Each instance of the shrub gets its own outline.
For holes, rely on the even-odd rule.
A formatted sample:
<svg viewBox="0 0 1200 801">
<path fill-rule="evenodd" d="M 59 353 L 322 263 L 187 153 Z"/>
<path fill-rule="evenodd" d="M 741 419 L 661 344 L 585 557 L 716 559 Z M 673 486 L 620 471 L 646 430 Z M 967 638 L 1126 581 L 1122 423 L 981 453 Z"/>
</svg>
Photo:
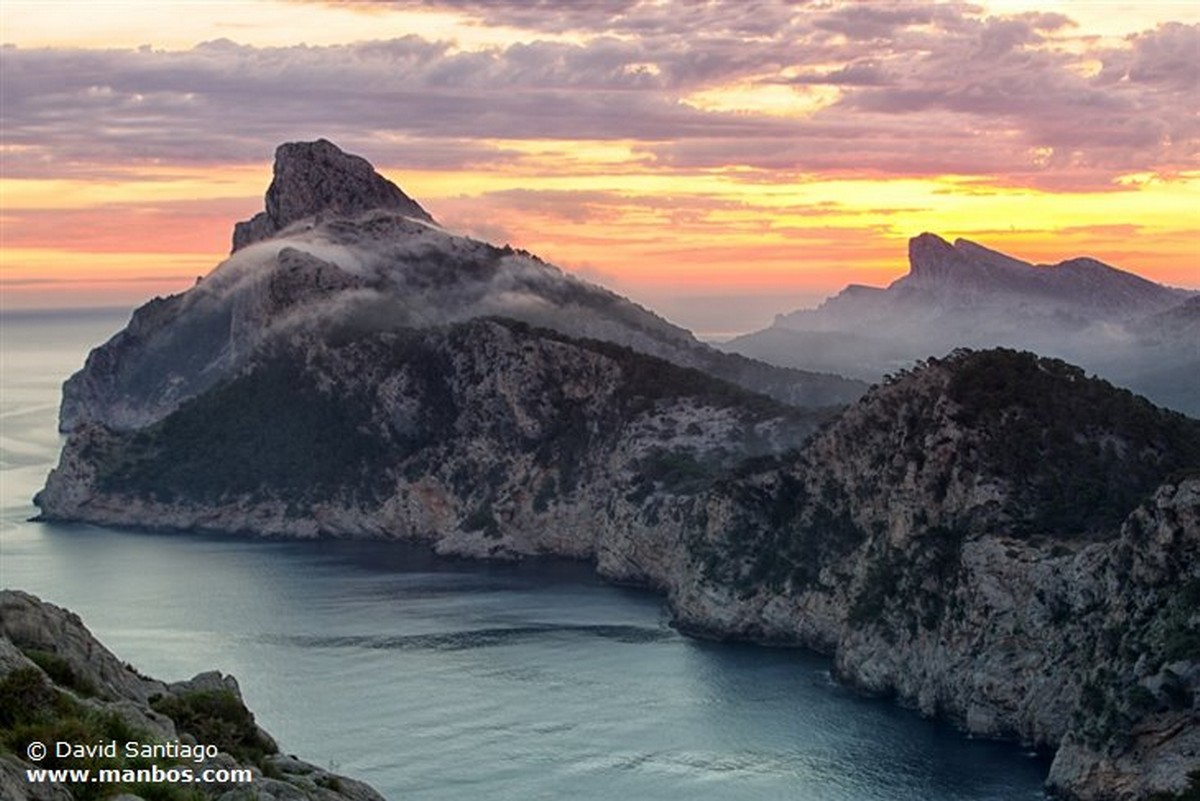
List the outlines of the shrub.
<svg viewBox="0 0 1200 801">
<path fill-rule="evenodd" d="M 155 710 L 171 718 L 180 732 L 186 732 L 202 743 L 212 744 L 240 761 L 261 763 L 264 757 L 277 752 L 277 748 L 259 732 L 253 715 L 233 692 L 224 689 L 192 691 L 179 695 L 164 696 L 151 704 Z"/>
</svg>

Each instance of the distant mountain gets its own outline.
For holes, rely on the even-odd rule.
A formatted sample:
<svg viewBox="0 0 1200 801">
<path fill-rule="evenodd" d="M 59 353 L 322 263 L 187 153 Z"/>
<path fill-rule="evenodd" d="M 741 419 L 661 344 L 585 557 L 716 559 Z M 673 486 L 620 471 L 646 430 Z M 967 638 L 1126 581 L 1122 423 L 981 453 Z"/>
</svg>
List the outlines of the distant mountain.
<svg viewBox="0 0 1200 801">
<path fill-rule="evenodd" d="M 310 322 L 349 320 L 362 329 L 422 328 L 497 315 L 574 336 L 609 341 L 770 395 L 783 402 L 809 406 L 835 406 L 851 401 L 867 388 L 862 382 L 770 365 L 717 350 L 698 341 L 692 334 L 611 291 L 571 276 L 529 253 L 456 235 L 439 227 L 425 210 L 359 157 L 346 154 L 327 141 L 282 144 L 275 153 L 274 176 L 266 195 L 266 210 L 234 228 L 234 253 L 187 292 L 151 301 L 136 311 L 127 327 L 90 354 L 87 363 L 65 386 L 59 426 L 66 432 L 89 420 L 125 429 L 159 420 L 183 401 L 235 375 L 262 344 L 287 337 Z"/>
<path fill-rule="evenodd" d="M 909 242 L 910 272 L 884 289 L 852 285 L 814 309 L 779 315 L 771 327 L 735 339 L 723 346 L 728 350 L 781 365 L 814 370 L 829 370 L 871 381 L 925 357 L 944 354 L 958 347 L 1014 347 L 1068 360 L 1174 408 L 1200 417 L 1200 338 L 1197 334 L 1197 293 L 1161 285 L 1089 258 L 1076 258 L 1053 265 L 1033 265 L 962 239 L 951 244 L 928 232 Z"/>
</svg>

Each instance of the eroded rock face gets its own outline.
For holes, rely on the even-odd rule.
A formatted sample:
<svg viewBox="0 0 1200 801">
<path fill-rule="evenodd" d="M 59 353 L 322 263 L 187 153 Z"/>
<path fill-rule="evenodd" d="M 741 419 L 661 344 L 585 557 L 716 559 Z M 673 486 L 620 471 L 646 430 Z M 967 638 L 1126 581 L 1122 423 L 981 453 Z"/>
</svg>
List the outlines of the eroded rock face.
<svg viewBox="0 0 1200 801">
<path fill-rule="evenodd" d="M 87 743 L 103 741 L 102 734 L 85 731 L 105 716 L 115 716 L 138 743 L 184 742 L 218 746 L 221 752 L 200 762 L 188 759 L 185 767 L 195 770 L 250 768 L 254 777 L 250 784 L 188 784 L 200 797 L 233 801 L 266 798 L 293 799 L 297 801 L 384 801 L 370 786 L 281 754 L 273 739 L 254 724 L 253 717 L 244 707 L 235 678 L 215 672 L 202 673 L 191 680 L 169 684 L 144 676 L 117 658 L 90 633 L 76 615 L 21 591 L 0 590 L 0 692 L 5 693 L 0 732 L 36 719 L 42 727 L 61 725 L 78 737 L 95 734 Z M 0 755 L 0 796 L 7 801 L 72 801 L 78 788 L 66 783 L 26 781 L 25 770 L 37 767 L 80 767 L 53 755 L 39 763 L 26 762 L 24 744 L 18 743 L 11 754 Z M 204 715 L 223 715 L 221 725 L 202 732 L 193 729 Z M 90 767 L 125 768 L 122 759 L 90 763 Z M 173 766 L 166 757 L 157 765 L 164 771 Z M 126 792 L 118 797 L 140 801 L 140 797 Z M 212 741 L 227 736 L 229 743 Z M 202 714 L 180 710 L 202 710 Z"/>
<path fill-rule="evenodd" d="M 1163 481 L 1200 459 L 1200 425 L 1108 386 L 1063 363 L 1009 351 L 955 354 L 874 389 L 802 445 L 813 420 L 705 377 L 607 344 L 582 342 L 509 322 L 488 319 L 432 330 L 302 338 L 221 391 L 212 391 L 143 434 L 88 426 L 74 433 L 39 502 L 47 516 L 111 523 L 308 536 L 324 534 L 424 540 L 441 553 L 504 558 L 543 553 L 594 559 L 601 575 L 663 588 L 681 629 L 710 636 L 802 645 L 833 654 L 838 678 L 868 692 L 894 695 L 980 735 L 1016 739 L 1062 755 L 1051 778 L 1060 792 L 1082 799 L 1107 799 L 1113 787 L 1132 788 L 1130 799 L 1180 787 L 1174 769 L 1192 759 L 1200 636 L 1200 480 Z M 291 404 L 273 405 L 271 387 L 287 387 Z M 241 455 L 221 449 L 245 439 L 251 450 Z"/>
<path fill-rule="evenodd" d="M 672 605 L 683 627 L 712 635 L 796 643 L 833 653 L 838 679 L 871 693 L 897 696 L 927 714 L 948 718 L 974 734 L 1014 739 L 1056 754 L 1049 784 L 1062 796 L 1077 799 L 1137 799 L 1183 791 L 1200 764 L 1196 745 L 1200 705 L 1200 478 L 1162 480 L 1174 471 L 1156 472 L 1166 459 L 1179 466 L 1200 464 L 1196 422 L 1155 411 L 1168 428 L 1141 440 L 1139 417 L 1153 408 L 1104 386 L 1049 362 L 1000 354 L 998 359 L 968 357 L 983 373 L 976 377 L 957 358 L 875 389 L 807 444 L 797 461 L 727 482 L 708 496 L 702 528 L 688 540 L 693 562 L 672 588 Z M 1068 410 L 1072 386 L 1096 391 L 1094 413 Z M 1037 422 L 1027 403 L 1042 405 L 1049 396 L 1068 405 Z M 958 383 L 982 389 L 980 377 L 1007 377 L 979 396 Z M 1071 443 L 1050 451 L 1038 444 L 1061 434 Z M 1120 512 L 1148 493 L 1153 497 L 1126 515 Z M 1119 495 L 1126 499 L 1102 514 L 1105 501 Z M 1008 371 L 1025 372 L 1042 390 Z M 1117 489 L 1144 469 L 1140 482 Z"/>
<path fill-rule="evenodd" d="M 236 226 L 234 253 L 186 292 L 153 300 L 136 310 L 128 326 L 90 353 L 85 366 L 64 384 L 59 429 L 68 432 L 88 422 L 128 431 L 158 421 L 187 400 L 236 375 L 256 349 L 332 319 L 378 329 L 431 327 L 484 317 L 506 317 L 573 336 L 614 342 L 712 375 L 793 405 L 834 406 L 857 398 L 867 387 L 856 381 L 780 368 L 713 349 L 695 339 L 692 334 L 613 292 L 574 277 L 528 253 L 456 235 L 438 227 L 424 210 L 362 159 L 322 140 L 281 145 L 264 213 Z"/>
<path fill-rule="evenodd" d="M 624 550 L 640 531 L 658 543 L 661 527 L 681 525 L 671 505 L 695 496 L 741 459 L 783 452 L 802 443 L 825 415 L 788 407 L 693 371 L 607 343 L 575 340 L 508 320 L 474 320 L 448 327 L 363 333 L 350 327 L 306 332 L 259 355 L 238 378 L 199 397 L 150 428 L 125 433 L 95 423 L 77 428 L 38 501 L 46 518 L 179 528 L 196 527 L 294 536 L 357 535 L 428 540 L 443 552 L 510 556 L 547 552 L 586 558 Z M 661 571 L 640 559 L 628 559 L 625 570 L 644 577 Z"/>
<path fill-rule="evenodd" d="M 277 147 L 273 170 L 274 176 L 265 196 L 265 209 L 249 220 L 237 223 L 233 233 L 233 251 L 273 236 L 295 222 L 319 215 L 351 217 L 375 209 L 395 211 L 399 214 L 432 223 L 433 217 L 393 183 L 377 173 L 367 159 L 346 153 L 328 140 L 321 139 L 316 141 L 286 143 Z"/>
</svg>

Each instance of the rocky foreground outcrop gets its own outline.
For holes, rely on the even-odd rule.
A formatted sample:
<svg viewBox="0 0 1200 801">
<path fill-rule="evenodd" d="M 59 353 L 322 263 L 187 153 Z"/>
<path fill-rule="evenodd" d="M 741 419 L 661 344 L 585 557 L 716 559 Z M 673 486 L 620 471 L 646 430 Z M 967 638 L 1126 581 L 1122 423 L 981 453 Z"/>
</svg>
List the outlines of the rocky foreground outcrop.
<svg viewBox="0 0 1200 801">
<path fill-rule="evenodd" d="M 382 796 L 364 784 L 280 753 L 275 741 L 255 724 L 253 716 L 243 705 L 235 678 L 215 672 L 201 674 L 190 680 L 168 684 L 142 675 L 107 650 L 74 614 L 21 591 L 0 590 L 0 797 L 7 801 L 71 801 L 76 798 L 98 799 L 119 797 L 122 801 L 167 798 L 231 801 L 383 801 Z M 151 764 L 163 772 L 184 767 L 198 776 L 207 770 L 249 769 L 253 778 L 248 782 L 177 783 L 130 780 L 106 782 L 28 781 L 27 769 L 87 768 L 98 778 L 100 769 L 151 771 Z M 201 755 L 141 757 L 124 754 L 128 742 L 150 747 L 169 743 L 214 746 L 215 756 L 206 749 Z M 57 756 L 55 742 L 92 746 L 116 742 L 117 756 Z M 27 756 L 27 746 L 36 740 L 49 748 L 48 757 L 35 761 Z"/>
</svg>

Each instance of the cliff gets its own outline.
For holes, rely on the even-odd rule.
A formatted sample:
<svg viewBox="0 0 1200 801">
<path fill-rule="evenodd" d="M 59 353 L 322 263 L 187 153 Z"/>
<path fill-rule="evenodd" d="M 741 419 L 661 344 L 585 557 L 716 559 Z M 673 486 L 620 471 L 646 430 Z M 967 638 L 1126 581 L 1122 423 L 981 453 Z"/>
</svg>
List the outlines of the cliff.
<svg viewBox="0 0 1200 801">
<path fill-rule="evenodd" d="M 512 322 L 481 320 L 437 330 L 370 333 L 332 331 L 263 357 L 237 379 L 183 405 L 159 423 L 130 433 L 90 425 L 74 433 L 38 501 L 46 518 L 299 536 L 373 536 L 423 540 L 441 552 L 494 558 L 547 553 L 594 559 L 601 575 L 664 589 L 679 627 L 700 635 L 804 646 L 832 654 L 839 678 L 868 692 L 892 695 L 980 735 L 1015 739 L 1057 754 L 1050 783 L 1069 799 L 1146 798 L 1155 791 L 1181 791 L 1196 761 L 1200 562 L 1200 478 L 1177 478 L 1200 465 L 1200 422 L 1162 410 L 1064 363 L 1013 351 L 957 352 L 878 386 L 815 433 L 813 416 L 609 343 L 579 341 Z"/>
<path fill-rule="evenodd" d="M 364 535 L 427 540 L 443 552 L 509 556 L 546 552 L 591 558 L 617 539 L 663 536 L 658 522 L 666 505 L 701 492 L 721 472 L 746 457 L 785 451 L 814 431 L 822 415 L 786 406 L 691 370 L 608 343 L 573 339 L 511 321 L 488 319 L 429 329 L 361 330 L 346 326 L 319 328 L 258 354 L 239 376 L 185 403 L 158 423 L 129 432 L 89 424 L 73 433 L 38 502 L 46 519 L 85 519 L 101 523 L 211 529 L 295 536 Z"/>
<path fill-rule="evenodd" d="M 425 211 L 361 159 L 323 141 L 280 145 L 275 158 L 275 176 L 266 198 L 266 211 L 235 229 L 236 251 L 185 293 L 153 300 L 136 310 L 128 326 L 90 354 L 84 367 L 64 385 L 59 427 L 66 432 L 90 421 L 125 430 L 156 422 L 181 403 L 238 374 L 258 349 L 319 323 L 353 319 L 361 327 L 425 329 L 499 315 L 574 337 L 609 341 L 714 376 L 790 404 L 833 407 L 855 399 L 866 385 L 837 376 L 782 368 L 716 350 L 696 340 L 692 334 L 615 293 L 568 274 L 529 253 L 460 236 L 440 228 Z"/>
<path fill-rule="evenodd" d="M 1199 596 L 1200 422 L 1162 409 L 1064 362 L 1014 350 L 958 351 L 894 375 L 839 412 L 795 406 L 796 398 L 832 398 L 848 386 L 711 354 L 682 331 L 608 291 L 576 281 L 527 254 L 449 235 L 431 223 L 382 210 L 303 221 L 239 251 L 188 293 L 149 304 L 64 387 L 63 425 L 71 434 L 37 502 L 45 519 L 287 536 L 366 536 L 424 541 L 441 553 L 502 558 L 544 553 L 591 559 L 605 577 L 663 589 L 680 628 L 708 636 L 800 645 L 831 653 L 840 678 L 866 691 L 891 695 L 980 735 L 1018 739 L 1056 754 L 1050 784 L 1068 798 L 1130 801 L 1184 790 L 1196 762 Z M 981 263 L 998 275 L 1026 269 L 981 249 L 922 240 L 918 250 Z M 877 303 L 880 293 L 857 292 L 860 302 Z"/>
<path fill-rule="evenodd" d="M 691 560 L 685 580 L 672 588 L 672 603 L 682 627 L 711 635 L 804 645 L 834 654 L 837 677 L 868 692 L 895 696 L 926 714 L 949 718 L 974 734 L 1015 739 L 1056 754 L 1048 784 L 1067 799 L 1138 799 L 1185 789 L 1190 771 L 1200 770 L 1200 616 L 1198 610 L 1200 525 L 1200 423 L 1162 411 L 1060 362 L 1012 352 L 956 353 L 874 389 L 813 439 L 794 460 L 745 471 L 717 485 L 688 544 Z"/>
<path fill-rule="evenodd" d="M 104 648 L 74 614 L 22 592 L 4 590 L 0 592 L 0 796 L 7 801 L 67 801 L 118 796 L 125 801 L 148 799 L 219 799 L 233 801 L 267 798 L 319 801 L 382 801 L 382 797 L 367 785 L 282 754 L 273 739 L 258 727 L 242 702 L 235 679 L 215 672 L 203 673 L 190 680 L 168 684 L 142 675 Z M 187 769 L 198 777 L 205 771 L 250 770 L 252 781 L 215 780 L 208 783 L 153 782 L 132 778 L 112 782 L 28 781 L 27 769 L 89 769 L 96 778 L 100 769 L 124 771 L 151 770 L 153 765 L 161 771 Z M 58 741 L 92 746 L 117 742 L 115 755 L 57 756 L 55 745 Z M 140 747 L 169 743 L 213 747 L 181 756 L 142 757 Z M 34 761 L 26 750 L 34 740 L 49 746 L 48 757 Z M 125 753 L 127 742 L 139 743 L 138 756 Z"/>
</svg>

